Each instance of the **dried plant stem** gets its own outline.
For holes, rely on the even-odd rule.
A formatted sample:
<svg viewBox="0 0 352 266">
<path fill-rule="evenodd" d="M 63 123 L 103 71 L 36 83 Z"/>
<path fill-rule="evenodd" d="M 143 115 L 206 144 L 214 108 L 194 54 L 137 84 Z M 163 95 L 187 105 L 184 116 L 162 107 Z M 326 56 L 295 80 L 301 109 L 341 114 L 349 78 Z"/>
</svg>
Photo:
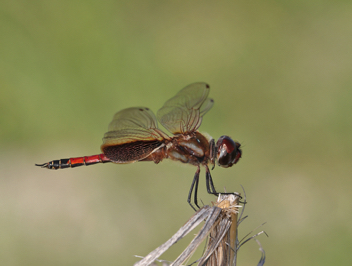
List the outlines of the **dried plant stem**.
<svg viewBox="0 0 352 266">
<path fill-rule="evenodd" d="M 170 266 L 177 266 L 187 261 L 192 255 L 200 244 L 209 236 L 209 240 L 204 253 L 201 258 L 197 261 L 198 265 L 211 266 L 219 265 L 223 266 L 228 265 L 234 265 L 236 257 L 237 245 L 237 217 L 239 205 L 239 195 L 235 193 L 233 194 L 220 195 L 213 207 L 205 206 L 199 210 L 187 221 L 185 225 L 180 228 L 175 235 L 162 245 L 150 253 L 140 261 L 135 264 L 135 266 L 142 266 L 151 265 L 163 253 L 175 243 L 186 235 L 197 226 L 205 220 L 205 223 L 201 229 L 185 250 L 180 254 L 178 258 L 171 263 Z"/>
<path fill-rule="evenodd" d="M 237 246 L 237 223 L 238 209 L 240 206 L 238 205 L 239 201 L 239 197 L 233 194 L 228 195 L 220 195 L 216 204 L 214 205 L 222 209 L 221 214 L 217 220 L 217 224 L 214 225 L 210 233 L 208 245 L 206 250 L 202 257 L 199 261 L 198 265 L 214 266 L 215 265 L 235 265 L 236 254 Z"/>
</svg>

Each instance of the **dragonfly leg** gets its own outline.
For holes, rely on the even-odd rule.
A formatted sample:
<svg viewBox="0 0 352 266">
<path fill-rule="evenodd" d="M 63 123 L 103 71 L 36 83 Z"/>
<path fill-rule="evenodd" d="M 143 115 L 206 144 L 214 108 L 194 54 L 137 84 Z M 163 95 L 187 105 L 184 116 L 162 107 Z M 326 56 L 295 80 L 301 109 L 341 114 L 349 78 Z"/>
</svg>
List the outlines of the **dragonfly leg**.
<svg viewBox="0 0 352 266">
<path fill-rule="evenodd" d="M 218 196 L 219 193 L 216 190 L 214 186 L 212 178 L 208 166 L 205 166 L 206 170 L 206 183 L 207 191 L 210 195 L 211 194 Z"/>
<path fill-rule="evenodd" d="M 199 208 L 197 200 L 197 195 L 199 179 L 200 167 L 198 166 L 197 170 L 194 176 L 188 196 L 187 201 L 194 210 L 197 211 L 193 205 L 192 206 L 191 200 L 192 192 L 194 187 L 195 187 L 194 196 L 194 204 Z"/>
<path fill-rule="evenodd" d="M 239 193 L 235 192 L 225 192 L 221 193 L 217 192 L 214 186 L 212 178 L 208 167 L 206 166 L 205 165 L 206 171 L 206 183 L 207 191 L 210 195 L 211 194 L 218 196 L 219 194 L 228 195 L 233 195 L 238 196 L 241 200 L 242 198 Z"/>
</svg>

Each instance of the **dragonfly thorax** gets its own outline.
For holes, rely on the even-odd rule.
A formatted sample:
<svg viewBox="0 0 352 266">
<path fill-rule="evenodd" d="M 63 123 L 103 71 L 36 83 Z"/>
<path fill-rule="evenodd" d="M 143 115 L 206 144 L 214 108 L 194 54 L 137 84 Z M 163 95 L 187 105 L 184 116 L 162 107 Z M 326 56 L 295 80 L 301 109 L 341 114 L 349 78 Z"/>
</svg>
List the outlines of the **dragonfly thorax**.
<svg viewBox="0 0 352 266">
<path fill-rule="evenodd" d="M 189 163 L 193 165 L 207 164 L 210 159 L 210 155 L 209 140 L 202 134 L 198 132 L 194 132 L 190 134 L 178 135 L 172 138 L 172 139 L 166 146 L 166 151 L 167 157 L 173 160 L 179 161 L 183 163 Z"/>
</svg>

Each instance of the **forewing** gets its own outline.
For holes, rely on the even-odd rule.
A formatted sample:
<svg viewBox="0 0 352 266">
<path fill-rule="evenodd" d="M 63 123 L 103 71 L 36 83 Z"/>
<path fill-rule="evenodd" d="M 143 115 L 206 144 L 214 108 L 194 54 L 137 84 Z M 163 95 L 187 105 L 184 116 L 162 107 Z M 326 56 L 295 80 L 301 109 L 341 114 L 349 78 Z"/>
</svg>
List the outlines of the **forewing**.
<svg viewBox="0 0 352 266">
<path fill-rule="evenodd" d="M 144 141 L 163 140 L 167 135 L 158 129 L 157 121 L 155 116 L 153 112 L 148 108 L 144 107 L 135 107 L 126 109 L 120 111 L 115 114 L 111 123 L 109 124 L 108 131 L 104 136 L 102 146 L 123 144 L 138 141 Z"/>
<path fill-rule="evenodd" d="M 209 85 L 205 83 L 194 83 L 184 88 L 179 92 L 174 97 L 167 101 L 161 109 L 157 112 L 157 116 L 159 121 L 166 129 L 174 134 L 179 134 L 192 132 L 198 129 L 201 124 L 203 115 L 210 110 L 214 103 L 213 99 L 207 98 L 209 93 L 210 89 Z"/>
</svg>

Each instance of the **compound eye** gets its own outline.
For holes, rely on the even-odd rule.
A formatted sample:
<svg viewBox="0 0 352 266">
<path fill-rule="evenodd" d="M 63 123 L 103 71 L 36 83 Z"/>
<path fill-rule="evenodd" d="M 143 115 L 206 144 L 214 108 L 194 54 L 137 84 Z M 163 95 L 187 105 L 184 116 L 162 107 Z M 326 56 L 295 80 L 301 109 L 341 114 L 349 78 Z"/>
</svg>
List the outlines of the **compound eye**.
<svg viewBox="0 0 352 266">
<path fill-rule="evenodd" d="M 241 146 L 238 142 L 234 142 L 230 137 L 226 136 L 221 136 L 217 142 L 216 146 L 217 148 L 217 159 L 218 165 L 225 168 L 230 167 L 234 164 L 238 163 L 237 162 L 240 158 L 242 153 L 240 149 L 240 145 Z"/>
<path fill-rule="evenodd" d="M 224 167 L 228 167 L 232 166 L 231 161 L 232 161 L 231 158 L 230 153 L 227 152 L 226 147 L 223 146 L 218 153 L 218 163 L 219 165 Z"/>
</svg>

